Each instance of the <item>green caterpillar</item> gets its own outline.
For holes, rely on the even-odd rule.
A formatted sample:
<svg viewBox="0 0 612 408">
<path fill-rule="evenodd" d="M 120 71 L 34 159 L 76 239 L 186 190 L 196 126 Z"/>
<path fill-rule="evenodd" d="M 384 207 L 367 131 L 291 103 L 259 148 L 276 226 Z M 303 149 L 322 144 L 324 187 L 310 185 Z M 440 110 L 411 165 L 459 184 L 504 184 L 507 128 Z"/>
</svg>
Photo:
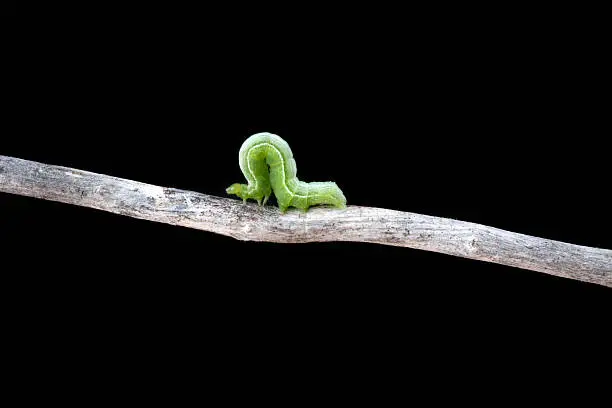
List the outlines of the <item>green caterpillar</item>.
<svg viewBox="0 0 612 408">
<path fill-rule="evenodd" d="M 236 183 L 226 189 L 226 193 L 237 195 L 245 202 L 249 199 L 256 199 L 259 205 L 265 205 L 273 190 L 281 212 L 285 213 L 290 206 L 306 211 L 310 206 L 319 205 L 329 205 L 339 208 L 346 208 L 346 198 L 335 182 L 314 182 L 308 183 L 298 180 L 296 163 L 289 145 L 281 138 L 274 134 L 264 132 L 252 135 L 242 145 L 239 152 L 239 162 L 240 168 L 248 182 L 248 185 Z"/>
</svg>

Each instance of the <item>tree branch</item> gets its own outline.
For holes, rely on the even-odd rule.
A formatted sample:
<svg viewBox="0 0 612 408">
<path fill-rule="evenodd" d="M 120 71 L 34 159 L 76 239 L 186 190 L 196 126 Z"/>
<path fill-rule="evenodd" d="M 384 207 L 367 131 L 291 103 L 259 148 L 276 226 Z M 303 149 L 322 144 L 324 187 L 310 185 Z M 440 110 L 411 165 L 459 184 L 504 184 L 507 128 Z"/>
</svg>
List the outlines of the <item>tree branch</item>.
<svg viewBox="0 0 612 408">
<path fill-rule="evenodd" d="M 167 188 L 75 169 L 39 163 L 0 155 L 0 191 L 98 209 L 131 217 L 203 230 L 243 240 L 294 243 L 337 241 L 363 242 L 408 247 L 547 273 L 553 275 L 612 287 L 612 251 L 582 246 L 515 233 L 469 222 L 385 209 L 353 206 L 341 210 L 316 207 L 306 213 L 291 211 L 283 215 L 274 206 L 259 207 L 255 204 L 244 204 L 240 201 L 171 188 Z"/>
</svg>

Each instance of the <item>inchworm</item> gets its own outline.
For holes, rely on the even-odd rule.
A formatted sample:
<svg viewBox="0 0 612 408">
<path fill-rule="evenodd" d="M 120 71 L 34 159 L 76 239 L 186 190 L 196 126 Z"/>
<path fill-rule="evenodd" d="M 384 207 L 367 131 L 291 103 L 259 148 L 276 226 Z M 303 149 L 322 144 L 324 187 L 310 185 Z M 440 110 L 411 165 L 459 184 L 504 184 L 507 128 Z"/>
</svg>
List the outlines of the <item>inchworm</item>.
<svg viewBox="0 0 612 408">
<path fill-rule="evenodd" d="M 239 152 L 239 162 L 240 168 L 248 182 L 248 185 L 236 183 L 226 189 L 227 194 L 235 194 L 246 202 L 248 198 L 255 199 L 261 205 L 265 205 L 273 190 L 282 214 L 291 206 L 306 211 L 312 205 L 329 205 L 343 209 L 346 205 L 346 198 L 335 182 L 305 182 L 298 180 L 296 163 L 289 145 L 277 135 L 269 133 L 258 133 L 249 137 L 242 145 Z"/>
</svg>

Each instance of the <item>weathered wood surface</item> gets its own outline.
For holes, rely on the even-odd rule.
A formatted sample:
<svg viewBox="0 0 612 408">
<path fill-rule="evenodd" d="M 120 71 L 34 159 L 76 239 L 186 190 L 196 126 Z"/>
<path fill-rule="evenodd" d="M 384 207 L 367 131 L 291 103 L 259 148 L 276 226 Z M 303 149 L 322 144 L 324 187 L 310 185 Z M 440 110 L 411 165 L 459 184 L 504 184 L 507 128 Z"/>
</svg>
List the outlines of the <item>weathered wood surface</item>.
<svg viewBox="0 0 612 408">
<path fill-rule="evenodd" d="M 293 210 L 283 215 L 273 206 L 259 207 L 255 203 L 244 205 L 241 201 L 171 188 L 167 188 L 71 168 L 44 164 L 0 155 L 0 192 L 22 195 L 97 209 L 132 217 L 203 230 L 243 240 L 289 243 L 336 241 L 351 241 L 408 247 L 516 267 L 568 278 L 612 287 L 612 251 L 571 244 L 507 231 L 469 222 L 386 209 L 352 206 L 342 209 L 312 208 L 306 213 Z"/>
</svg>

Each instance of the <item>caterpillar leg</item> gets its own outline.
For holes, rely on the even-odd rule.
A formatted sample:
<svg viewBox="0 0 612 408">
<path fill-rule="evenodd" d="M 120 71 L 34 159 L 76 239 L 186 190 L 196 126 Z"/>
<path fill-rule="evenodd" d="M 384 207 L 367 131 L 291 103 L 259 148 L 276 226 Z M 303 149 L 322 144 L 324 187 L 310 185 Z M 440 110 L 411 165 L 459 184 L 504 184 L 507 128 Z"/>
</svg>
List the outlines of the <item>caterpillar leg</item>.
<svg viewBox="0 0 612 408">
<path fill-rule="evenodd" d="M 265 204 L 271 193 L 270 189 L 258 189 L 256 190 L 247 185 L 235 183 L 226 189 L 226 193 L 236 195 L 243 200 L 246 205 L 248 199 L 253 199 L 257 201 L 260 206 Z M 263 204 L 261 203 L 263 198 Z"/>
<path fill-rule="evenodd" d="M 265 206 L 271 194 L 271 191 L 265 191 L 259 195 L 256 197 L 255 197 L 257 201 L 259 206 Z"/>
</svg>

